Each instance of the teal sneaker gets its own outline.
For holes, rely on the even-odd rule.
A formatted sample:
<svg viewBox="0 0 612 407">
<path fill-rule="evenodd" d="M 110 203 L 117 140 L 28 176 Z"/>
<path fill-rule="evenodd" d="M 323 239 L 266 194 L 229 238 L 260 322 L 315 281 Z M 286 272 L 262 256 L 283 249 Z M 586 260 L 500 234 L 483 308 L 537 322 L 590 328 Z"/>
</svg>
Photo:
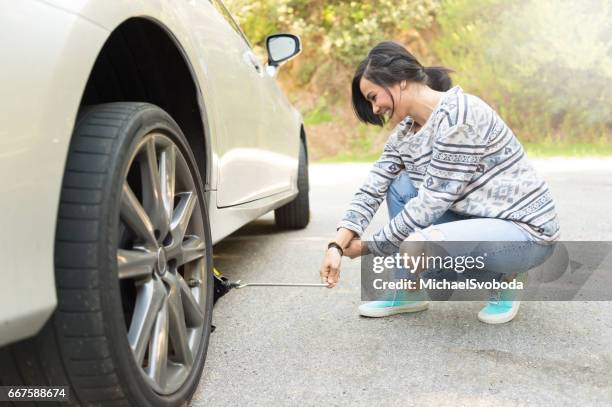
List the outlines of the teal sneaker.
<svg viewBox="0 0 612 407">
<path fill-rule="evenodd" d="M 395 291 L 393 300 L 367 302 L 359 306 L 359 314 L 368 317 L 383 317 L 401 313 L 406 313 L 422 311 L 428 308 L 429 304 L 422 289 L 418 291 Z"/>
<path fill-rule="evenodd" d="M 498 290 L 493 292 L 488 304 L 478 313 L 478 319 L 484 323 L 493 324 L 502 324 L 510 321 L 517 315 L 520 305 L 520 291 L 516 290 Z M 514 280 L 523 282 L 523 286 L 525 286 L 527 279 L 527 272 L 517 274 Z"/>
</svg>

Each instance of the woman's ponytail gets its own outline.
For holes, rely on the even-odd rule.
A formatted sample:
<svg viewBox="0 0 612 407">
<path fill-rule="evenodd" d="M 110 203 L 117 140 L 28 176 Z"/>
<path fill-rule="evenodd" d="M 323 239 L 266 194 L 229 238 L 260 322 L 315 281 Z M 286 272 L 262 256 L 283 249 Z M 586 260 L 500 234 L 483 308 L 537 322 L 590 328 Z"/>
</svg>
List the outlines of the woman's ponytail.
<svg viewBox="0 0 612 407">
<path fill-rule="evenodd" d="M 437 91 L 444 92 L 448 90 L 452 87 L 452 81 L 448 73 L 454 72 L 450 69 L 445 67 L 439 66 L 433 66 L 424 68 L 427 79 L 427 83 L 429 87 Z"/>
</svg>

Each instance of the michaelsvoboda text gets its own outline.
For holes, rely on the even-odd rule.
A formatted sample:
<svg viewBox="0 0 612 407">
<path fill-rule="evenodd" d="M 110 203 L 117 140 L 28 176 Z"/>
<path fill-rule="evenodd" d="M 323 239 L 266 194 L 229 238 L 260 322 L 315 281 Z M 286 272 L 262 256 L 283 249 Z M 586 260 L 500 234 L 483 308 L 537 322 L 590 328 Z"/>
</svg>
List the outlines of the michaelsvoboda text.
<svg viewBox="0 0 612 407">
<path fill-rule="evenodd" d="M 453 270 L 458 273 L 462 273 L 467 270 L 484 270 L 486 253 L 482 256 L 427 256 L 423 253 L 418 256 L 397 253 L 393 256 L 373 256 L 373 272 L 379 274 L 391 269 L 402 269 L 414 273 L 418 270 L 425 270 L 438 269 Z M 468 279 L 461 281 L 454 281 L 430 279 L 411 279 L 402 279 L 389 281 L 379 278 L 372 281 L 373 287 L 378 290 L 411 290 L 419 288 L 431 290 L 447 290 L 498 289 L 523 289 L 523 283 L 519 281 L 508 282 L 495 280 L 487 281 L 481 281 L 477 279 Z"/>
<path fill-rule="evenodd" d="M 468 279 L 461 281 L 455 281 L 428 279 L 420 279 L 420 287 L 417 281 L 406 279 L 401 279 L 393 281 L 385 281 L 382 279 L 373 279 L 373 287 L 377 290 L 414 290 L 418 289 L 435 290 L 472 290 L 476 289 L 497 290 L 523 290 L 523 282 L 514 280 L 509 282 L 496 280 L 486 281 L 480 281 L 476 279 Z"/>
</svg>

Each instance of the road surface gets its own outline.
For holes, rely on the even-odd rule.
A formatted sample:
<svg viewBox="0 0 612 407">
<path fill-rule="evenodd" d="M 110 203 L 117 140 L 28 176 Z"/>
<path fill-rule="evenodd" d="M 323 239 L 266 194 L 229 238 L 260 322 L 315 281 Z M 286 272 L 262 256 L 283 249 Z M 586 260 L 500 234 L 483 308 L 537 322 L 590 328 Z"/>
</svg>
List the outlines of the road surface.
<svg viewBox="0 0 612 407">
<path fill-rule="evenodd" d="M 346 406 L 471 405 L 612 405 L 612 302 L 523 302 L 518 316 L 510 323 L 499 326 L 486 325 L 476 319 L 483 302 L 432 303 L 428 311 L 377 319 L 358 317 L 357 308 L 360 303 L 360 281 L 359 260 L 344 259 L 340 284 L 336 289 L 318 288 L 253 287 L 231 291 L 216 304 L 213 320 L 218 329 L 211 335 L 208 356 L 200 385 L 192 402 L 192 406 L 294 406 Z M 318 270 L 326 244 L 334 236 L 335 226 L 355 190 L 364 180 L 370 166 L 362 164 L 319 164 L 310 166 L 312 222 L 305 230 L 294 232 L 277 231 L 271 213 L 246 226 L 214 247 L 215 265 L 228 277 L 245 281 L 318 282 Z M 561 223 L 563 240 L 612 240 L 612 160 L 553 160 L 533 161 L 548 183 L 556 200 Z M 368 231 L 374 233 L 387 219 L 386 211 L 379 211 Z"/>
</svg>

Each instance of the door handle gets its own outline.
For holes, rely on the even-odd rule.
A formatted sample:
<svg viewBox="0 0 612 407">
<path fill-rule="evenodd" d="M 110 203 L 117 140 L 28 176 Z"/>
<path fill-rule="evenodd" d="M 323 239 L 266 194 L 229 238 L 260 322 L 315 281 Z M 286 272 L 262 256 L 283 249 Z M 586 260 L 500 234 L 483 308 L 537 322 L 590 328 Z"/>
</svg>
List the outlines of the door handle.
<svg viewBox="0 0 612 407">
<path fill-rule="evenodd" d="M 251 50 L 247 51 L 243 54 L 243 61 L 248 65 L 255 69 L 255 70 L 261 77 L 263 74 L 263 68 L 261 64 L 256 56 Z"/>
</svg>

